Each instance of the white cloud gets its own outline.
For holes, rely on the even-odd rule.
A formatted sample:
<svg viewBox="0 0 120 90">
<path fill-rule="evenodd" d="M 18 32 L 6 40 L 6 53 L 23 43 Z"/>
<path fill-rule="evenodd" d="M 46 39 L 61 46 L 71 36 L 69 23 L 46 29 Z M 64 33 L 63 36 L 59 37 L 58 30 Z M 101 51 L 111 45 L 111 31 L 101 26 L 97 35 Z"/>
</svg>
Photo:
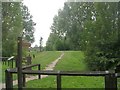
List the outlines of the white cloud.
<svg viewBox="0 0 120 90">
<path fill-rule="evenodd" d="M 36 30 L 34 34 L 35 36 L 35 44 L 34 42 L 33 46 L 37 44 L 38 46 L 39 44 L 40 37 L 43 37 L 43 46 L 45 46 L 45 44 L 48 38 L 49 34 L 51 30 L 50 31 L 50 27 L 52 24 L 54 15 L 56 15 L 58 11 L 58 9 L 62 8 L 64 5 L 65 0 L 24 0 L 23 3 L 27 6 L 28 6 L 30 12 L 33 17 L 33 20 L 36 24 L 35 28 Z"/>
</svg>

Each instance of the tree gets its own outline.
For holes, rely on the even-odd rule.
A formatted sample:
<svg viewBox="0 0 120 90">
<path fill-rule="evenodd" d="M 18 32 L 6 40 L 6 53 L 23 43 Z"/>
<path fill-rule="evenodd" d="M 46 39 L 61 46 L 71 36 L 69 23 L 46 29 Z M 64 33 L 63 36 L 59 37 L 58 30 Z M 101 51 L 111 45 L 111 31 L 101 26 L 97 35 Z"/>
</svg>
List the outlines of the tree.
<svg viewBox="0 0 120 90">
<path fill-rule="evenodd" d="M 35 30 L 34 26 L 37 24 L 34 22 L 33 23 L 32 17 L 33 17 L 30 13 L 27 6 L 26 6 L 22 4 L 22 12 L 23 24 L 24 36 L 22 37 L 30 43 L 33 43 L 34 41 L 34 35 L 33 35 Z"/>
<path fill-rule="evenodd" d="M 93 70 L 103 70 L 112 68 L 116 66 L 119 62 L 120 47 L 119 46 L 120 39 L 119 38 L 120 15 L 119 14 L 120 10 L 119 8 L 120 6 L 118 2 L 104 2 L 100 3 L 96 2 L 97 3 L 89 2 L 66 2 L 64 5 L 63 9 L 61 9 L 58 11 L 58 15 L 56 15 L 53 19 L 53 23 L 51 27 L 52 32 L 51 33 L 48 39 L 48 41 L 46 45 L 52 50 L 64 50 L 64 46 L 70 47 L 66 50 L 83 50 L 85 54 L 85 60 L 88 65 L 89 68 Z M 64 44 L 64 38 L 66 38 Z"/>
<path fill-rule="evenodd" d="M 22 30 L 25 30 L 24 35 L 24 39 L 25 39 L 32 43 L 33 41 L 34 25 L 31 24 L 33 24 L 32 17 L 28 17 L 32 15 L 27 15 L 23 12 L 26 12 L 27 14 L 28 10 L 26 11 L 22 8 L 24 7 L 22 3 L 20 2 L 2 2 L 2 17 L 3 15 L 2 20 L 2 55 L 5 56 L 10 56 L 16 53 L 17 49 L 16 51 L 17 47 L 17 37 L 21 35 L 20 34 L 24 31 Z M 24 18 L 22 17 L 26 17 L 29 19 Z"/>
<path fill-rule="evenodd" d="M 3 15 L 2 19 L 3 17 L 2 22 L 2 55 L 5 56 L 10 56 L 14 53 L 16 52 L 16 44 L 17 38 L 22 31 L 22 14 L 21 10 L 20 6 L 21 8 L 21 3 L 15 2 L 17 3 L 13 2 L 15 3 L 7 2 L 3 2 L 2 5 L 2 17 Z"/>
<path fill-rule="evenodd" d="M 42 50 L 42 42 L 43 38 L 41 36 L 40 39 L 40 44 L 39 49 L 40 47 L 40 53 Z"/>
</svg>

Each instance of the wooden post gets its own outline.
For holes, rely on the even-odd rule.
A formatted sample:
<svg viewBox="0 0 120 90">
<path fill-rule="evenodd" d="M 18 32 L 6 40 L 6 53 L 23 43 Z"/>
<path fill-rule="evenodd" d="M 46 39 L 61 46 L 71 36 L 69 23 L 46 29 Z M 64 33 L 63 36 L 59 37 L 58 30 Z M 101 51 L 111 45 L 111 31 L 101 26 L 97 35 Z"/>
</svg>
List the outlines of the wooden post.
<svg viewBox="0 0 120 90">
<path fill-rule="evenodd" d="M 39 73 L 38 78 L 39 79 L 41 79 L 41 75 Z M 40 63 L 38 66 L 38 70 L 40 70 Z"/>
<path fill-rule="evenodd" d="M 12 90 L 13 88 L 13 84 L 12 73 L 10 73 L 7 69 L 5 72 L 5 76 L 6 86 L 6 90 Z"/>
<path fill-rule="evenodd" d="M 5 65 L 7 65 L 7 60 L 5 60 Z"/>
<path fill-rule="evenodd" d="M 2 58 L 2 63 L 4 66 L 4 60 Z"/>
<path fill-rule="evenodd" d="M 13 67 L 13 58 L 12 60 L 12 69 Z"/>
<path fill-rule="evenodd" d="M 61 90 L 61 75 L 59 73 L 57 76 L 57 90 Z"/>
<path fill-rule="evenodd" d="M 15 57 L 15 67 L 17 68 L 18 63 L 17 54 Z"/>
<path fill-rule="evenodd" d="M 10 62 L 9 64 L 9 60 L 7 60 L 8 64 L 9 67 Z"/>
<path fill-rule="evenodd" d="M 32 59 L 30 55 L 27 57 L 27 65 L 30 65 L 31 63 L 31 59 Z"/>
<path fill-rule="evenodd" d="M 116 78 L 115 73 L 110 73 L 107 75 L 105 75 L 105 90 L 117 90 L 117 76 Z"/>
<path fill-rule="evenodd" d="M 25 79 L 26 75 L 24 73 L 23 76 L 23 87 L 25 87 L 26 77 Z"/>
<path fill-rule="evenodd" d="M 19 60 L 17 62 L 18 66 L 17 64 L 18 76 L 18 90 L 22 90 L 23 82 L 22 68 L 22 37 L 18 37 L 18 48 L 17 55 L 18 53 L 17 57 L 18 55 L 17 59 Z"/>
</svg>

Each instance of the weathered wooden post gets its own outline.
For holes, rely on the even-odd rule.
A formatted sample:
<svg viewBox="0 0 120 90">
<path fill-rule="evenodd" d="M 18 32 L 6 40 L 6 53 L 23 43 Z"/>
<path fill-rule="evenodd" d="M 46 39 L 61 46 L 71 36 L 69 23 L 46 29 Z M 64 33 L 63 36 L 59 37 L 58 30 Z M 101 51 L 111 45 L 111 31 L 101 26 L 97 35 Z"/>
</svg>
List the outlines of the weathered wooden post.
<svg viewBox="0 0 120 90">
<path fill-rule="evenodd" d="M 117 79 L 115 75 L 115 73 L 109 73 L 109 71 L 107 75 L 105 75 L 105 90 L 117 90 Z"/>
<path fill-rule="evenodd" d="M 18 44 L 17 57 L 18 61 L 17 59 L 17 63 L 18 77 L 18 90 L 22 90 L 23 82 L 22 68 L 22 37 L 18 37 Z"/>
<path fill-rule="evenodd" d="M 17 69 L 18 63 L 17 54 L 15 57 L 15 66 Z"/>
<path fill-rule="evenodd" d="M 12 69 L 13 67 L 13 62 L 14 60 L 12 58 Z"/>
<path fill-rule="evenodd" d="M 25 84 L 26 80 L 26 76 L 27 75 L 23 74 L 23 87 L 27 86 Z"/>
<path fill-rule="evenodd" d="M 5 76 L 6 86 L 6 90 L 12 90 L 13 88 L 13 82 L 12 73 L 9 72 L 8 69 L 5 71 Z"/>
<path fill-rule="evenodd" d="M 5 65 L 7 65 L 7 60 L 5 58 Z"/>
<path fill-rule="evenodd" d="M 42 69 L 40 67 L 40 63 L 38 66 L 38 70 Z M 38 78 L 39 79 L 41 79 L 41 75 L 39 73 Z"/>
<path fill-rule="evenodd" d="M 27 65 L 30 65 L 31 63 L 31 61 L 32 59 L 30 55 L 27 57 Z"/>
<path fill-rule="evenodd" d="M 59 70 L 57 77 L 57 90 L 61 90 L 61 75 L 59 74 L 60 72 Z"/>
<path fill-rule="evenodd" d="M 8 64 L 9 67 L 10 62 L 11 61 L 7 60 Z"/>
</svg>

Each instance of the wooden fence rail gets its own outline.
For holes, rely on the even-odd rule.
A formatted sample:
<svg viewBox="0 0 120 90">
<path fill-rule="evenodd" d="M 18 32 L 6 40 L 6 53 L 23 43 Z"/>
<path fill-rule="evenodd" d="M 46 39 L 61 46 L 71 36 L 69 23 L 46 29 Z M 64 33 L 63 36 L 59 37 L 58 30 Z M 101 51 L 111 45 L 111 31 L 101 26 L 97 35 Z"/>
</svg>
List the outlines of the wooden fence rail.
<svg viewBox="0 0 120 90">
<path fill-rule="evenodd" d="M 12 80 L 12 76 L 11 75 L 12 75 L 12 73 L 17 73 L 17 68 L 13 68 L 13 69 L 8 69 L 5 71 L 6 75 L 5 76 L 6 76 L 6 89 L 7 87 L 10 87 L 10 88 L 14 86 L 12 85 L 13 83 L 11 85 L 7 85 L 10 84 L 9 82 L 11 82 L 11 81 L 13 82 Z M 40 64 L 33 64 L 33 65 L 24 66 L 24 67 L 22 67 L 22 70 L 27 70 L 27 69 L 31 69 L 33 67 L 37 66 L 39 71 L 40 70 Z M 25 78 L 26 78 L 26 75 L 23 73 L 22 77 L 23 76 L 23 87 L 25 87 L 25 82 L 26 82 L 26 79 Z M 41 75 L 40 74 L 38 74 L 38 79 L 41 79 Z M 9 76 L 7 77 L 7 76 Z M 13 72 L 12 72 L 13 71 Z M 9 82 L 8 81 L 9 81 Z"/>
<path fill-rule="evenodd" d="M 113 71 L 109 72 L 111 71 L 89 71 L 85 72 L 77 71 L 54 71 L 46 70 L 48 71 L 44 70 L 28 70 L 24 69 L 26 70 L 22 70 L 22 74 L 31 74 L 46 75 L 55 75 L 56 77 L 57 83 L 56 81 L 57 85 L 57 90 L 61 90 L 61 77 L 64 76 L 103 76 L 105 79 L 105 90 L 117 90 L 117 78 L 120 77 L 120 73 L 116 73 Z M 12 79 L 12 75 L 13 73 L 17 73 L 17 70 L 15 69 L 7 69 L 6 72 L 6 88 L 7 90 L 11 88 L 12 90 L 13 86 Z"/>
<path fill-rule="evenodd" d="M 22 70 L 30 69 L 31 71 L 32 67 L 38 66 L 38 70 L 40 70 L 40 64 L 32 64 L 34 65 L 30 65 L 22 67 Z M 23 87 L 25 87 L 25 86 L 26 78 L 25 80 L 26 76 L 27 75 L 23 74 Z M 38 78 L 39 79 L 41 79 L 41 75 L 39 73 Z"/>
</svg>

